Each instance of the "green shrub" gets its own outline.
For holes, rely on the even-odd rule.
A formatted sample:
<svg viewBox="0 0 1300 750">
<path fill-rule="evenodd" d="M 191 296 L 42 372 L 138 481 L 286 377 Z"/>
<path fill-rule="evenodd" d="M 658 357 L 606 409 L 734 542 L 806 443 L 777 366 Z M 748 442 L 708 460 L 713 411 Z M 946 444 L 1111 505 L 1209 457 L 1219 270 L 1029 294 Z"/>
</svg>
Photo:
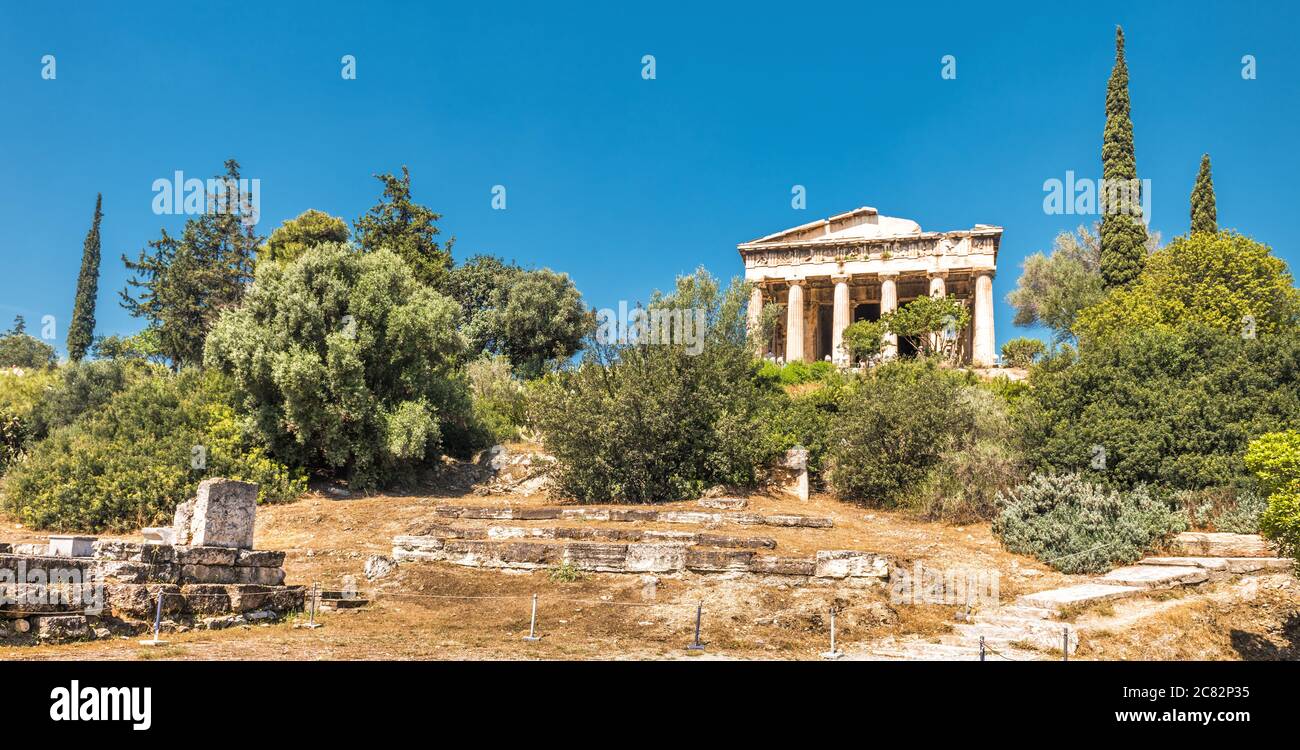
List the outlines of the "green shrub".
<svg viewBox="0 0 1300 750">
<path fill-rule="evenodd" d="M 928 476 L 944 455 L 958 448 L 974 428 L 974 415 L 960 404 L 961 392 L 973 382 L 961 372 L 939 368 L 931 359 L 890 361 L 867 374 L 845 400 L 831 428 L 828 456 L 831 463 L 830 482 L 839 497 L 891 506 L 897 505 Z"/>
<path fill-rule="evenodd" d="M 71 424 L 80 418 L 101 408 L 116 394 L 126 389 L 129 385 L 153 374 L 163 372 L 162 366 L 150 365 L 139 359 L 85 361 L 66 364 L 56 371 L 58 376 L 48 388 L 33 414 L 34 438 L 41 439 L 51 430 Z"/>
<path fill-rule="evenodd" d="M 996 514 L 998 497 L 1024 480 L 1022 457 L 1010 443 L 1011 424 L 1007 402 L 996 391 L 980 386 L 964 386 L 952 408 L 971 414 L 970 432 L 956 436 L 952 448 L 943 454 L 917 489 L 908 495 L 905 504 L 931 519 L 954 523 L 965 523 L 992 518 Z"/>
<path fill-rule="evenodd" d="M 724 293 L 712 277 L 703 271 L 679 279 L 672 295 L 655 297 L 648 308 L 704 309 L 708 325 L 703 345 L 696 355 L 680 343 L 656 344 L 590 345 L 581 363 L 548 375 L 535 387 L 529 414 L 548 451 L 556 457 L 555 478 L 557 490 L 584 502 L 659 502 L 691 499 L 713 484 L 754 485 L 760 467 L 775 455 L 777 448 L 764 438 L 764 403 L 780 395 L 760 375 L 746 336 L 746 294 L 743 285 L 735 283 Z"/>
<path fill-rule="evenodd" d="M 483 356 L 469 363 L 466 368 L 466 375 L 472 400 L 474 418 L 491 434 L 494 444 L 518 440 L 527 421 L 527 399 L 524 385 L 513 375 L 510 360 L 503 355 Z"/>
<path fill-rule="evenodd" d="M 1231 533 L 1248 534 L 1258 533 L 1260 520 L 1267 507 L 1267 497 L 1251 489 L 1241 489 L 1234 487 L 1215 487 L 1196 490 L 1181 490 L 1172 494 L 1174 505 L 1186 512 L 1191 528 Z"/>
<path fill-rule="evenodd" d="M 1021 337 L 1009 341 L 1004 344 L 1001 351 L 1004 363 L 1011 367 L 1026 368 L 1033 364 L 1036 359 L 1046 353 L 1046 348 L 1042 341 L 1033 338 Z"/>
<path fill-rule="evenodd" d="M 1186 517 L 1142 487 L 1126 492 L 1108 489 L 1073 474 L 1039 475 L 999 499 L 1000 510 L 992 526 L 993 532 L 1010 552 L 1030 555 L 1064 573 L 1098 573 L 1116 566 L 1134 562 L 1186 527 Z"/>
<path fill-rule="evenodd" d="M 4 506 L 30 527 L 98 532 L 123 532 L 170 520 L 177 504 L 191 497 L 200 479 L 217 476 L 259 483 L 261 502 L 292 499 L 305 488 L 305 476 L 269 458 L 264 450 L 245 437 L 231 405 L 231 386 L 216 372 L 185 371 L 179 375 L 162 374 L 142 379 L 72 424 L 55 429 L 12 469 L 5 483 Z M 205 467 L 195 470 L 196 446 L 201 446 Z"/>
<path fill-rule="evenodd" d="M 419 284 L 400 257 L 384 249 L 360 255 L 343 246 L 328 244 L 313 247 L 291 263 L 262 263 L 241 307 L 225 312 L 207 338 L 205 363 L 232 376 L 240 408 L 275 455 L 288 463 L 344 473 L 355 488 L 365 489 L 409 482 L 442 451 L 465 457 L 488 441 L 472 418 L 468 389 L 456 371 L 464 344 L 456 329 L 460 310 L 453 301 Z"/>
<path fill-rule="evenodd" d="M 848 361 L 854 363 L 864 362 L 870 364 L 874 364 L 880 356 L 885 344 L 884 336 L 886 332 L 884 324 L 879 321 L 859 320 L 847 326 L 843 333 L 843 345 L 848 356 Z"/>
<path fill-rule="evenodd" d="M 1288 430 L 1266 434 L 1251 442 L 1245 454 L 1245 463 L 1258 478 L 1264 491 L 1268 492 L 1268 506 L 1260 520 L 1260 530 L 1263 535 L 1276 543 L 1282 553 L 1300 561 L 1300 431 Z"/>
<path fill-rule="evenodd" d="M 781 365 L 765 360 L 760 367 L 759 374 L 760 378 L 787 386 L 793 386 L 813 382 L 821 382 L 837 375 L 837 369 L 831 362 L 819 361 L 809 363 L 801 361 L 795 361 Z"/>
</svg>

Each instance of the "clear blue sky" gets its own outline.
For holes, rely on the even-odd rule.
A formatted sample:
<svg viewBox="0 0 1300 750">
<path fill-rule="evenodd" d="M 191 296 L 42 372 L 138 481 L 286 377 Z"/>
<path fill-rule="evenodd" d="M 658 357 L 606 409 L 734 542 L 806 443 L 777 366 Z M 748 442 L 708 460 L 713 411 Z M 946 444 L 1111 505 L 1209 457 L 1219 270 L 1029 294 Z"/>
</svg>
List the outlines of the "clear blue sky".
<svg viewBox="0 0 1300 750">
<path fill-rule="evenodd" d="M 33 328 L 44 313 L 57 316 L 61 351 L 95 192 L 104 192 L 103 259 L 97 333 L 129 333 L 140 327 L 116 302 L 126 277 L 119 255 L 133 255 L 164 226 L 179 231 L 184 218 L 153 215 L 151 183 L 178 170 L 206 179 L 231 155 L 261 182 L 262 234 L 310 207 L 355 220 L 379 195 L 372 173 L 411 166 L 416 198 L 443 214 L 443 233 L 456 236 L 457 258 L 483 251 L 568 272 L 593 307 L 643 299 L 700 264 L 725 278 L 741 273 L 736 243 L 865 204 L 937 231 L 988 223 L 1006 227 L 995 284 L 999 344 L 1019 334 L 1003 297 L 1014 287 L 1022 259 L 1089 217 L 1045 215 L 1043 180 L 1099 176 L 1104 97 L 1117 22 L 1126 29 L 1139 175 L 1153 182 L 1153 226 L 1168 239 L 1187 230 L 1188 199 L 1202 151 L 1212 154 L 1220 224 L 1255 236 L 1297 266 L 1300 83 L 1293 43 L 1300 34 L 1300 14 L 1291 3 L 850 3 L 630 4 L 312 2 L 308 3 L 0 3 L 0 79 L 4 104 L 0 185 L 0 328 L 20 312 Z M 507 186 L 508 210 L 491 209 L 491 188 Z M 340 57 L 357 57 L 357 80 L 342 80 Z M 791 209 L 790 189 L 807 186 L 807 210 Z M 957 80 L 940 78 L 942 56 L 957 57 Z M 1256 56 L 1258 79 L 1243 81 L 1241 57 Z M 57 58 L 57 80 L 42 80 L 41 57 Z M 644 54 L 657 58 L 657 80 L 641 79 Z"/>
</svg>

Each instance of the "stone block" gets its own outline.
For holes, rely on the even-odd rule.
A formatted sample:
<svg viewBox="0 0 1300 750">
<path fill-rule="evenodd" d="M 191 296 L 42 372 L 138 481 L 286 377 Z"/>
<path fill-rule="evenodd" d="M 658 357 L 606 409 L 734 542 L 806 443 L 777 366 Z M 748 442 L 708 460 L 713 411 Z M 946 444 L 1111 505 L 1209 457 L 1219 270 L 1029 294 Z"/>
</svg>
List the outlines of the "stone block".
<svg viewBox="0 0 1300 750">
<path fill-rule="evenodd" d="M 194 498 L 178 504 L 174 514 L 173 527 L 177 535 L 172 544 L 185 545 L 191 544 L 192 525 L 195 503 Z"/>
<path fill-rule="evenodd" d="M 628 544 L 626 562 L 626 570 L 630 572 L 642 572 L 646 573 L 661 572 L 668 572 L 680 570 L 685 566 L 686 552 L 682 544 L 660 543 L 658 544 Z"/>
<path fill-rule="evenodd" d="M 498 549 L 498 558 L 503 562 L 515 565 L 540 566 L 547 566 L 558 564 L 562 557 L 562 549 L 557 545 L 538 542 L 518 541 L 502 542 Z"/>
<path fill-rule="evenodd" d="M 1066 607 L 1090 604 L 1096 602 L 1131 597 L 1144 591 L 1143 587 L 1090 583 L 1039 592 L 1018 598 L 1017 603 L 1032 607 L 1037 607 L 1056 611 Z"/>
<path fill-rule="evenodd" d="M 517 508 L 515 514 L 515 519 L 520 520 L 551 520 L 560 518 L 561 514 L 561 509 L 554 507 L 542 507 L 538 508 Z"/>
<path fill-rule="evenodd" d="M 97 565 L 98 574 L 104 581 L 122 583 L 142 584 L 151 583 L 175 583 L 179 581 L 179 572 L 177 566 L 171 563 L 146 563 L 131 561 L 101 560 Z"/>
<path fill-rule="evenodd" d="M 183 546 L 175 548 L 177 562 L 183 565 L 226 566 L 234 566 L 237 555 L 241 550 L 222 546 Z"/>
<path fill-rule="evenodd" d="M 48 544 L 29 543 L 15 545 L 13 552 L 17 555 L 35 556 L 42 557 L 49 556 L 49 551 Z"/>
<path fill-rule="evenodd" d="M 741 525 L 762 525 L 766 523 L 765 517 L 759 514 L 751 513 L 732 513 L 725 516 L 725 520 L 728 522 Z"/>
<path fill-rule="evenodd" d="M 189 584 L 181 587 L 180 593 L 187 613 L 197 615 L 204 615 L 225 614 L 231 612 L 231 600 L 227 587 L 219 584 Z"/>
<path fill-rule="evenodd" d="M 196 547 L 226 547 L 242 549 L 252 549 L 258 488 L 256 484 L 217 478 L 204 480 L 198 485 L 191 524 L 190 544 Z"/>
<path fill-rule="evenodd" d="M 250 584 L 268 586 L 282 586 L 285 579 L 285 571 L 279 567 L 263 567 L 247 566 L 230 568 L 227 570 L 233 570 L 235 575 L 235 582 L 241 584 Z"/>
<path fill-rule="evenodd" d="M 564 545 L 563 561 L 581 570 L 604 572 L 621 572 L 625 570 L 628 545 L 624 544 L 589 542 L 572 542 Z"/>
<path fill-rule="evenodd" d="M 494 520 L 510 520 L 514 519 L 514 509 L 509 507 L 467 507 L 462 509 L 459 517 L 467 519 Z"/>
<path fill-rule="evenodd" d="M 688 570 L 699 572 L 714 572 L 747 571 L 755 553 L 748 550 L 732 550 L 692 547 L 687 550 L 685 566 Z"/>
<path fill-rule="evenodd" d="M 95 543 L 92 555 L 95 559 L 103 561 L 128 561 L 158 564 L 175 562 L 175 548 L 168 545 L 139 543 L 135 542 L 114 540 L 101 540 Z"/>
<path fill-rule="evenodd" d="M 697 535 L 696 543 L 703 546 L 749 549 L 772 549 L 776 547 L 776 541 L 770 538 L 762 537 L 741 537 L 728 535 L 707 533 L 701 533 Z"/>
<path fill-rule="evenodd" d="M 185 584 L 201 583 L 222 584 L 240 583 L 238 570 L 234 566 L 216 565 L 189 564 L 179 566 L 180 572 L 180 583 Z"/>
<path fill-rule="evenodd" d="M 775 556 L 755 556 L 750 563 L 749 570 L 754 573 L 778 575 L 805 576 L 813 576 L 816 571 L 816 562 L 811 559 L 791 558 Z"/>
<path fill-rule="evenodd" d="M 90 629 L 86 617 L 82 615 L 57 615 L 36 618 L 36 629 L 37 637 L 41 640 L 55 642 L 78 640 L 92 638 L 93 634 Z"/>
<path fill-rule="evenodd" d="M 554 537 L 558 539 L 593 539 L 596 535 L 596 529 L 589 527 L 559 527 L 554 529 Z"/>
<path fill-rule="evenodd" d="M 93 553 L 93 546 L 98 537 L 74 535 L 50 535 L 48 539 L 48 555 L 56 557 L 91 557 Z"/>
<path fill-rule="evenodd" d="M 1208 580 L 1209 576 L 1207 569 L 1195 566 L 1133 565 L 1115 569 L 1100 578 L 1102 583 L 1126 586 L 1138 586 L 1150 588 L 1166 588 L 1180 585 L 1199 583 Z"/>
<path fill-rule="evenodd" d="M 814 576 L 821 578 L 843 579 L 848 578 L 871 578 L 887 580 L 889 576 L 888 560 L 882 556 L 871 553 L 854 550 L 825 550 L 816 552 Z"/>
<path fill-rule="evenodd" d="M 282 567 L 284 562 L 286 553 L 282 551 L 268 550 L 238 550 L 233 564 L 242 567 L 268 567 L 275 568 Z"/>
<path fill-rule="evenodd" d="M 641 537 L 643 541 L 666 541 L 692 544 L 696 543 L 699 535 L 694 532 L 674 530 L 646 530 L 642 532 Z"/>
<path fill-rule="evenodd" d="M 748 502 L 745 498 L 731 497 L 719 497 L 717 498 L 705 498 L 698 501 L 698 504 L 702 507 L 720 510 L 741 510 L 747 507 Z"/>
<path fill-rule="evenodd" d="M 177 544 L 178 535 L 175 527 L 146 527 L 141 530 L 141 534 L 146 543 L 152 544 L 169 545 L 173 545 Z"/>
<path fill-rule="evenodd" d="M 429 552 L 441 550 L 444 546 L 445 540 L 437 537 L 427 536 L 399 535 L 393 539 L 394 548 L 399 548 Z"/>
<path fill-rule="evenodd" d="M 645 509 L 631 509 L 613 508 L 609 510 L 609 517 L 611 521 L 634 522 L 651 522 L 657 520 L 659 515 L 657 511 Z"/>
<path fill-rule="evenodd" d="M 163 615 L 177 614 L 183 612 L 185 604 L 180 595 L 181 587 L 174 584 L 141 584 L 121 583 L 105 585 L 105 597 L 106 607 L 113 616 L 121 618 L 152 621 L 154 617 L 158 593 L 163 592 Z"/>
<path fill-rule="evenodd" d="M 832 528 L 833 520 L 829 517 L 825 517 L 779 514 L 763 516 L 763 523 L 767 525 L 785 527 L 824 528 Z"/>
<path fill-rule="evenodd" d="M 603 508 L 562 508 L 560 511 L 560 518 L 565 519 L 587 521 L 607 521 L 611 520 L 610 510 Z"/>
<path fill-rule="evenodd" d="M 225 587 L 230 599 L 230 607 L 233 612 L 243 613 L 261 610 L 267 610 L 282 613 L 303 608 L 305 600 L 305 590 L 302 586 L 272 587 L 249 585 L 234 585 Z"/>
</svg>

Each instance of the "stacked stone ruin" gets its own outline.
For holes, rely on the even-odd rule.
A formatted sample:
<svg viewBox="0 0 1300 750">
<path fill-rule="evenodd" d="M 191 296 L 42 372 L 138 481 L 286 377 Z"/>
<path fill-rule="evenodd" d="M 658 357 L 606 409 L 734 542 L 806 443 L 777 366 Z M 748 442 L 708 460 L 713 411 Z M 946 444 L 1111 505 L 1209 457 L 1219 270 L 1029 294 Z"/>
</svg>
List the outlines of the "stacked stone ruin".
<svg viewBox="0 0 1300 750">
<path fill-rule="evenodd" d="M 534 570 L 566 566 L 585 572 L 778 577 L 785 582 L 811 582 L 872 585 L 887 581 L 891 564 L 884 555 L 859 550 L 822 550 L 807 558 L 769 554 L 778 546 L 772 538 L 691 531 L 610 528 L 593 526 L 516 526 L 495 524 L 480 526 L 435 523 L 428 525 L 419 534 L 396 536 L 392 556 L 399 562 L 440 562 L 487 569 Z M 710 526 L 765 526 L 831 528 L 831 518 L 801 515 L 652 510 L 639 508 L 493 507 L 441 506 L 434 512 L 446 519 L 647 522 Z"/>
<path fill-rule="evenodd" d="M 136 632 L 154 622 L 161 593 L 161 616 L 173 622 L 215 627 L 278 617 L 303 607 L 304 588 L 285 585 L 284 552 L 253 549 L 253 531 L 258 487 L 254 484 L 211 478 L 201 483 L 195 497 L 178 508 L 173 527 L 147 530 L 146 541 L 98 540 L 92 537 L 53 537 L 49 547 L 0 545 L 0 636 L 33 636 L 44 639 L 100 638 L 115 632 Z"/>
</svg>

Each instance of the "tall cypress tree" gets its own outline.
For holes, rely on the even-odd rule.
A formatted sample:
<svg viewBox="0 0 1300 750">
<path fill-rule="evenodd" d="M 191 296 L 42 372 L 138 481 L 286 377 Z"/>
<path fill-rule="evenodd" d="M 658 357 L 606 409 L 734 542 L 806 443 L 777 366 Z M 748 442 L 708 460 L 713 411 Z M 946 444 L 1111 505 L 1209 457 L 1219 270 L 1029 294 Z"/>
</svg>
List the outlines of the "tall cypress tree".
<svg viewBox="0 0 1300 750">
<path fill-rule="evenodd" d="M 1124 39 L 1122 28 L 1117 27 L 1115 63 L 1109 80 L 1106 101 L 1106 121 L 1103 139 L 1103 183 L 1099 198 L 1103 214 L 1100 229 L 1101 258 L 1100 262 L 1103 281 L 1108 288 L 1126 285 L 1137 277 L 1141 270 L 1145 257 L 1146 230 L 1142 221 L 1140 184 L 1137 179 L 1128 87 L 1128 73 L 1124 55 Z"/>
<path fill-rule="evenodd" d="M 1201 161 L 1200 168 L 1191 197 L 1191 233 L 1204 232 L 1217 233 L 1217 219 L 1216 202 L 1212 180 L 1210 159 L 1208 154 L 1204 154 Z"/>
<path fill-rule="evenodd" d="M 78 279 L 71 323 L 68 330 L 67 342 L 68 354 L 71 361 L 78 362 L 84 357 L 92 342 L 95 325 L 95 310 L 101 253 L 100 227 L 102 216 L 102 194 L 98 194 L 92 225 L 84 242 L 82 262 Z"/>
</svg>

